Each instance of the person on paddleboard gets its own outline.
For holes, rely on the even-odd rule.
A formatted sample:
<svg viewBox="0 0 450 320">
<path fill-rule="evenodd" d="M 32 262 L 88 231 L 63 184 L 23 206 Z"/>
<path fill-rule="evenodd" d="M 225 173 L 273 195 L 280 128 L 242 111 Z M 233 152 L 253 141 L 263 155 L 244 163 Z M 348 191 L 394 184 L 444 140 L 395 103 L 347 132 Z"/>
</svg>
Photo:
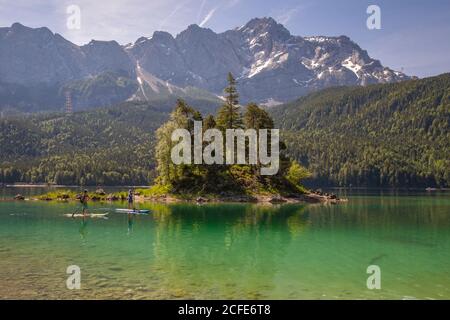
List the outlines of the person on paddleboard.
<svg viewBox="0 0 450 320">
<path fill-rule="evenodd" d="M 133 190 L 131 189 L 129 189 L 127 198 L 128 204 L 128 209 L 130 210 L 132 210 L 130 209 L 135 210 L 134 207 L 134 197 Z"/>
<path fill-rule="evenodd" d="M 82 214 L 85 215 L 86 215 L 88 209 L 88 205 L 87 203 L 89 199 L 88 191 L 85 189 L 83 193 L 80 198 L 80 202 L 82 206 Z M 73 213 L 72 216 L 73 217 L 75 213 Z"/>
</svg>

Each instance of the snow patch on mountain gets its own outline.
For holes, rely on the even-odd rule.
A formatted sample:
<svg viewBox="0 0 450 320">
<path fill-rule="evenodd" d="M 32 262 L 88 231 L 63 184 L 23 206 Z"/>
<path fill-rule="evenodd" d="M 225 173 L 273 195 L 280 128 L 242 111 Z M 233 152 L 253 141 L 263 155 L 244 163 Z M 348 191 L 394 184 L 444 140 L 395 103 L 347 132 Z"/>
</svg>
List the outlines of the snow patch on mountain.
<svg viewBox="0 0 450 320">
<path fill-rule="evenodd" d="M 282 25 L 271 18 L 254 18 L 242 27 L 219 33 L 193 24 L 175 37 L 166 32 L 155 31 L 151 37 L 140 37 L 132 44 L 121 46 L 115 41 L 93 41 L 84 46 L 78 46 L 45 28 L 34 29 L 15 24 L 10 28 L 0 28 L 0 68 L 3 82 L 33 87 L 38 84 L 61 85 L 111 72 L 136 82 L 137 98 L 150 99 L 159 95 L 209 94 L 214 98 L 221 94 L 226 84 L 227 73 L 231 72 L 237 78 L 241 103 L 274 101 L 283 102 L 295 99 L 310 92 L 332 86 L 395 82 L 410 79 L 407 75 L 384 66 L 346 36 L 333 37 L 315 36 L 304 37 L 293 35 Z"/>
<path fill-rule="evenodd" d="M 346 68 L 351 71 L 359 78 L 359 74 L 358 73 L 362 68 L 362 66 L 356 63 L 356 64 L 352 62 L 352 58 L 350 57 L 343 61 L 342 66 Z M 390 72 L 387 70 L 385 70 L 385 74 L 387 74 Z"/>
</svg>

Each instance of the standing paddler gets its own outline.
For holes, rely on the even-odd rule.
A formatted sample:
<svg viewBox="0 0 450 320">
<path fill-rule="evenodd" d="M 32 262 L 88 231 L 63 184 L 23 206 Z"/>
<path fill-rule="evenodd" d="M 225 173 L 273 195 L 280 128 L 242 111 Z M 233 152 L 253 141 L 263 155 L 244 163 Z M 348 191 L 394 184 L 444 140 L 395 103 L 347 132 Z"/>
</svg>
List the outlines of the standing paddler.
<svg viewBox="0 0 450 320">
<path fill-rule="evenodd" d="M 88 191 L 85 189 L 79 200 L 82 206 L 82 214 L 85 215 L 89 212 L 87 212 L 88 208 L 88 204 L 87 203 L 89 199 Z M 72 215 L 73 218 L 75 214 L 75 211 Z"/>
<path fill-rule="evenodd" d="M 134 205 L 134 194 L 132 189 L 129 189 L 127 198 L 128 204 L 128 209 L 131 210 L 132 208 L 133 212 L 135 210 Z"/>
</svg>

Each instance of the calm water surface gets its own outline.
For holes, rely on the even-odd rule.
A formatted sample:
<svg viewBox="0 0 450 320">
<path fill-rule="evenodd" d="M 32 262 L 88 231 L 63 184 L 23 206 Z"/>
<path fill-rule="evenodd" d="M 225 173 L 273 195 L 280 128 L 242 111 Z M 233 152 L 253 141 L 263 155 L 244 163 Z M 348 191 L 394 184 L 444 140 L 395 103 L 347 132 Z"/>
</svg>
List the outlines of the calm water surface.
<svg viewBox="0 0 450 320">
<path fill-rule="evenodd" d="M 95 212 L 110 211 L 108 219 L 71 219 L 63 215 L 77 209 L 77 203 L 68 203 L 25 201 L 21 202 L 7 201 L 18 190 L 7 188 L 0 189 L 0 244 L 0 298 L 65 299 L 99 298 L 104 299 L 324 299 L 450 299 L 450 193 L 431 193 L 353 192 L 346 194 L 350 202 L 340 205 L 289 205 L 273 206 L 242 204 L 210 204 L 206 205 L 180 204 L 169 205 L 151 204 L 140 206 L 152 210 L 151 215 L 130 217 L 112 212 L 114 207 L 125 207 L 120 203 L 91 205 Z M 81 290 L 67 290 L 66 285 L 66 267 L 77 264 L 81 269 Z M 381 290 L 367 290 L 368 265 L 378 265 L 381 269 Z M 46 191 L 43 189 L 28 189 L 19 191 L 27 196 Z"/>
</svg>

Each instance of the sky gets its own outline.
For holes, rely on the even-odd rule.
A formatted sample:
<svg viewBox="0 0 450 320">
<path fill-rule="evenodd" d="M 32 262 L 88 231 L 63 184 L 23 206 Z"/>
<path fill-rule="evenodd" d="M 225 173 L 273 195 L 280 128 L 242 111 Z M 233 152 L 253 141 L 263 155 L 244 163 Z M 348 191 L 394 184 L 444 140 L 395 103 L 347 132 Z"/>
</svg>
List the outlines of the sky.
<svg viewBox="0 0 450 320">
<path fill-rule="evenodd" d="M 272 17 L 283 25 L 294 35 L 304 36 L 321 35 L 331 36 L 346 35 L 368 52 L 370 56 L 381 61 L 383 65 L 402 71 L 409 75 L 423 77 L 435 75 L 450 71 L 450 0 L 264 0 L 69 0 L 0 0 L 0 27 L 7 27 L 16 22 L 32 27 L 46 27 L 79 45 L 85 44 L 92 40 L 115 40 L 122 44 L 133 42 L 141 36 L 150 36 L 157 30 L 167 31 L 175 35 L 194 23 L 217 32 L 221 32 L 241 26 L 254 17 Z M 380 9 L 381 29 L 368 29 L 366 22 L 370 15 L 367 11 L 368 5 L 377 5 Z M 71 4 L 80 9 L 79 29 L 68 28 L 67 21 L 73 17 L 73 11 L 66 13 Z"/>
</svg>

